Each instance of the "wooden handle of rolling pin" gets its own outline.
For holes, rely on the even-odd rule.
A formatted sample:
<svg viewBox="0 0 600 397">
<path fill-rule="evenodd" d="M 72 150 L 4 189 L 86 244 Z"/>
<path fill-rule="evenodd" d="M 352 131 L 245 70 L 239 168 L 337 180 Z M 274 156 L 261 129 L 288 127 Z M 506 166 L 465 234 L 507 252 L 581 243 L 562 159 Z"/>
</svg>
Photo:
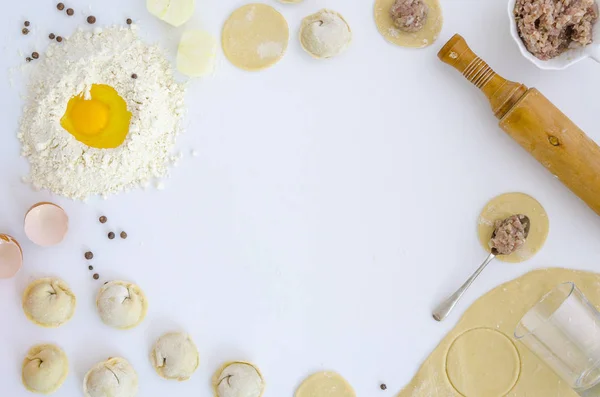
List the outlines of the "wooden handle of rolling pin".
<svg viewBox="0 0 600 397">
<path fill-rule="evenodd" d="M 592 140 L 565 115 L 536 89 L 528 89 L 522 84 L 509 81 L 499 76 L 482 60 L 474 54 L 460 35 L 455 35 L 438 53 L 439 58 L 459 71 L 470 81 L 484 92 L 488 99 L 496 116 L 500 119 L 499 126 L 532 155 L 574 193 L 590 206 L 600 216 L 600 147 Z"/>
</svg>

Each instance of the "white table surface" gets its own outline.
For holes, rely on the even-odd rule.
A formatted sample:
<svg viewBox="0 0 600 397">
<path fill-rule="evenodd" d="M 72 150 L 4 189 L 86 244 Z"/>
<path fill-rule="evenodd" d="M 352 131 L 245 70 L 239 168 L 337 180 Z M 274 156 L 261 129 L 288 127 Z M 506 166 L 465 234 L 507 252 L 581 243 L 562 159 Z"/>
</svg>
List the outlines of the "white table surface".
<svg viewBox="0 0 600 397">
<path fill-rule="evenodd" d="M 93 364 L 110 356 L 126 356 L 140 376 L 140 396 L 211 396 L 210 377 L 227 360 L 249 360 L 259 365 L 268 383 L 265 397 L 292 396 L 297 385 L 308 375 L 319 370 L 337 370 L 355 387 L 358 396 L 391 396 L 398 392 L 472 301 L 491 288 L 535 268 L 557 266 L 597 270 L 600 253 L 600 218 L 499 129 L 483 95 L 457 72 L 437 60 L 436 52 L 457 31 L 503 76 L 538 88 L 593 138 L 600 142 L 598 88 L 600 84 L 600 67 L 586 60 L 563 72 L 542 72 L 524 60 L 510 37 L 504 0 L 442 0 L 446 24 L 437 43 L 424 50 L 408 50 L 388 44 L 375 29 L 372 0 L 306 0 L 298 6 L 264 0 L 282 12 L 290 24 L 291 42 L 285 58 L 273 68 L 256 74 L 237 70 L 221 55 L 216 77 L 193 82 L 187 96 L 189 127 L 177 144 L 185 156 L 162 191 L 143 191 L 81 203 L 34 190 L 20 181 L 27 171 L 27 161 L 20 157 L 16 134 L 25 93 L 19 72 L 9 73 L 7 69 L 24 63 L 25 54 L 35 49 L 43 53 L 48 33 L 67 35 L 79 24 L 84 25 L 89 3 L 100 24 L 122 23 L 128 16 L 139 22 L 144 38 L 161 43 L 172 58 L 182 29 L 171 28 L 146 13 L 143 0 L 111 0 L 65 1 L 78 12 L 72 19 L 55 10 L 56 0 L 21 0 L 4 7 L 0 15 L 1 58 L 0 101 L 0 232 L 11 234 L 21 242 L 26 256 L 23 268 L 14 279 L 0 281 L 0 395 L 8 397 L 29 396 L 20 383 L 21 362 L 30 345 L 47 341 L 61 345 L 70 358 L 71 374 L 56 396 L 80 396 L 83 376 Z M 485 255 L 474 232 L 478 212 L 489 198 L 508 191 L 523 191 L 539 199 L 549 214 L 552 229 L 545 248 L 529 262 L 516 265 L 496 263 L 483 274 L 448 321 L 441 324 L 432 321 L 430 310 L 477 267 Z M 30 279 L 45 275 L 59 276 L 69 283 L 79 299 L 76 315 L 66 326 L 48 331 L 31 324 L 22 313 L 20 295 Z M 102 324 L 94 308 L 95 294 L 104 281 L 117 278 L 135 281 L 145 290 L 151 304 L 147 319 L 133 331 L 117 331 Z M 341 13 L 351 25 L 355 39 L 346 54 L 327 61 L 315 61 L 301 50 L 296 36 L 302 18 L 325 6 Z M 147 357 L 152 344 L 162 332 L 182 329 L 193 335 L 201 355 L 201 367 L 189 382 L 165 382 L 154 373 Z M 70 217 L 70 233 L 59 247 L 44 249 L 35 246 L 24 237 L 21 220 L 31 204 L 48 200 L 63 205 Z M 224 20 L 243 0 L 198 0 L 195 18 L 186 27 L 203 27 L 218 36 Z M 95 282 L 82 255 L 89 248 L 95 253 L 93 264 L 102 277 Z M 106 239 L 106 231 L 128 231 L 127 241 Z M 20 33 L 23 19 L 31 20 L 33 32 L 24 38 Z M 106 226 L 96 222 L 102 213 L 110 218 Z M 386 393 L 378 389 L 381 382 L 388 384 Z M 439 229 L 453 230 L 442 238 Z"/>
</svg>

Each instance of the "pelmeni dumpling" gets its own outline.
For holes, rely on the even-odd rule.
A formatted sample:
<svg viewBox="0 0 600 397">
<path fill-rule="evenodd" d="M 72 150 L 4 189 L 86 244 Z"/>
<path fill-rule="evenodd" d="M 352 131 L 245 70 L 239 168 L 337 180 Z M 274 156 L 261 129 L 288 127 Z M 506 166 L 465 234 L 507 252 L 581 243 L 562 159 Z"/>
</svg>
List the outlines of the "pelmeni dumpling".
<svg viewBox="0 0 600 397">
<path fill-rule="evenodd" d="M 151 353 L 151 362 L 157 373 L 163 378 L 173 380 L 184 381 L 189 379 L 199 366 L 199 354 L 196 346 L 190 336 L 185 333 L 176 333 L 174 332 L 165 334 L 158 339 Z"/>
<path fill-rule="evenodd" d="M 71 319 L 75 311 L 76 303 L 76 297 L 65 282 L 57 278 L 44 278 L 33 281 L 26 289 L 23 295 L 22 307 L 27 318 L 34 323 L 42 327 L 53 328 L 59 327 Z"/>
<path fill-rule="evenodd" d="M 329 58 L 337 55 L 346 50 L 352 39 L 352 33 L 350 27 L 341 15 L 333 10 L 323 9 L 316 13 L 308 16 L 303 19 L 300 31 L 300 39 L 302 47 L 311 55 L 316 58 Z"/>
<path fill-rule="evenodd" d="M 60 388 L 64 382 L 68 374 L 69 367 L 67 357 L 63 350 L 57 346 L 48 344 L 40 344 L 32 347 L 28 352 L 22 366 L 22 382 L 26 389 L 32 392 L 44 394 L 49 394 L 54 392 Z"/>
<path fill-rule="evenodd" d="M 138 391 L 138 375 L 128 361 L 122 358 L 109 358 L 108 360 L 97 364 L 85 375 L 83 389 L 85 397 L 135 397 Z"/>
<path fill-rule="evenodd" d="M 213 384 L 217 397 L 261 397 L 265 389 L 265 382 L 260 372 L 256 367 L 249 363 L 243 362 L 233 362 L 227 364 L 216 373 L 213 379 Z"/>
<path fill-rule="evenodd" d="M 112 281 L 105 284 L 99 291 L 96 302 L 99 315 L 104 323 L 112 327 L 120 329 L 127 329 L 134 328 L 142 322 L 146 315 L 148 306 L 146 297 L 141 289 L 137 285 L 123 281 Z"/>
</svg>

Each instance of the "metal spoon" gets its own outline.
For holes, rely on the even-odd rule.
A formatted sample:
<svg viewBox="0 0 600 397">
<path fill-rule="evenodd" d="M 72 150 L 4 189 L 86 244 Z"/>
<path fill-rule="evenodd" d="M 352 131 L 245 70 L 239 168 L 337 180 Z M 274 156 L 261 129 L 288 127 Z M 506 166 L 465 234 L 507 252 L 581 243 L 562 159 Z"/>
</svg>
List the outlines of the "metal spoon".
<svg viewBox="0 0 600 397">
<path fill-rule="evenodd" d="M 438 306 L 433 313 L 433 318 L 439 322 L 444 320 L 457 304 L 466 291 L 487 266 L 495 257 L 499 255 L 498 251 L 493 247 L 490 254 L 481 265 L 467 281 L 452 295 Z M 528 217 L 523 215 L 525 217 L 520 219 L 524 226 L 524 230 L 525 238 L 527 238 L 530 230 L 530 221 Z M 497 229 L 492 233 L 492 238 L 496 236 Z"/>
</svg>

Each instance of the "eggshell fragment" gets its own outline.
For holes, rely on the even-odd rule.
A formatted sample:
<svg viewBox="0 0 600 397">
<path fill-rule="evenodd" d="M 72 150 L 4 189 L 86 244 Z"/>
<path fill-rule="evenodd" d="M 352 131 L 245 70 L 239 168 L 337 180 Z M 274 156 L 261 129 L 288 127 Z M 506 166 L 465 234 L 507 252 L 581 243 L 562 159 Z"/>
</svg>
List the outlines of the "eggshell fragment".
<svg viewBox="0 0 600 397">
<path fill-rule="evenodd" d="M 23 259 L 23 255 L 22 250 L 19 244 L 15 239 L 8 235 L 0 234 L 0 278 L 9 278 L 14 276 L 18 272 L 22 265 Z"/>
<path fill-rule="evenodd" d="M 34 205 L 27 213 L 25 217 L 24 226 L 25 232 L 28 238 L 35 244 L 46 247 L 56 245 L 63 240 L 68 230 L 68 217 L 64 210 L 59 206 L 52 203 L 43 202 Z"/>
</svg>

